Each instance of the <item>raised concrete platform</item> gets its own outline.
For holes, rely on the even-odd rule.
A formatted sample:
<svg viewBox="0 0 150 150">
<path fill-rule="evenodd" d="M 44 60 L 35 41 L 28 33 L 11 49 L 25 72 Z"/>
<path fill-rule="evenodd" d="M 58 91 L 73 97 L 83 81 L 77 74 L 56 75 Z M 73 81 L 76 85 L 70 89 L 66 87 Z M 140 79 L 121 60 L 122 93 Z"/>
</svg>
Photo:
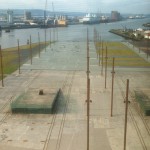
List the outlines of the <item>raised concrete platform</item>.
<svg viewBox="0 0 150 150">
<path fill-rule="evenodd" d="M 43 114 L 48 114 L 53 113 L 54 107 L 56 106 L 54 106 L 60 93 L 60 88 L 59 90 L 53 89 L 46 89 L 42 90 L 36 89 L 29 89 L 27 92 L 23 93 L 13 101 L 10 105 L 11 105 L 11 109 L 12 113 L 26 113 Z"/>
</svg>

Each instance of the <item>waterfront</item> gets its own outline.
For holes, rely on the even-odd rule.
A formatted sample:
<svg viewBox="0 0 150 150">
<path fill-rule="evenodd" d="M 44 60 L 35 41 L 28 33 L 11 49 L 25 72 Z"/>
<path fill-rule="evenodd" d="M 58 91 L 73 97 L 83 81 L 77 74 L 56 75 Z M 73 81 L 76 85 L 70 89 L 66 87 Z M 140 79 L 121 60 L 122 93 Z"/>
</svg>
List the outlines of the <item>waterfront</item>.
<svg viewBox="0 0 150 150">
<path fill-rule="evenodd" d="M 116 29 L 120 28 L 123 29 L 123 27 L 135 29 L 140 28 L 147 28 L 142 26 L 145 23 L 150 22 L 150 18 L 146 18 L 144 19 L 138 19 L 128 20 L 116 22 L 108 23 L 106 24 L 104 23 L 92 25 L 81 25 L 83 24 L 77 25 L 71 25 L 67 27 L 61 27 L 54 29 L 54 28 L 42 29 L 38 28 L 30 29 L 15 29 L 8 33 L 5 33 L 5 31 L 2 32 L 0 38 L 0 44 L 2 47 L 3 48 L 13 47 L 17 46 L 17 39 L 21 40 L 20 41 L 20 45 L 24 45 L 27 44 L 27 41 L 30 37 L 31 34 L 32 38 L 32 42 L 38 42 L 38 31 L 40 35 L 40 40 L 43 41 L 45 40 L 45 29 L 46 31 L 46 40 L 50 40 L 50 36 L 52 40 L 53 39 L 57 37 L 56 33 L 58 32 L 58 40 L 61 41 L 83 41 L 83 43 L 86 39 L 86 31 L 88 26 L 89 32 L 89 39 L 92 40 L 93 40 L 93 29 L 96 28 L 100 33 L 103 41 L 122 41 L 125 39 L 121 37 L 108 32 L 111 29 Z M 54 31 L 55 29 L 55 37 L 54 35 Z"/>
<path fill-rule="evenodd" d="M 47 47 L 47 50 L 42 52 L 40 57 L 34 57 L 32 66 L 28 60 L 21 68 L 21 74 L 18 74 L 18 70 L 5 78 L 4 82 L 5 86 L 0 89 L 0 104 L 1 108 L 0 123 L 0 149 L 7 150 L 9 149 L 14 150 L 49 150 L 47 149 L 56 150 L 86 150 L 86 141 L 87 135 L 86 128 L 87 118 L 86 93 L 87 89 L 86 78 L 86 46 L 85 42 L 62 41 Z M 130 79 L 130 96 L 131 104 L 129 108 L 130 109 L 128 121 L 127 144 L 128 150 L 132 150 L 136 149 L 139 150 L 143 149 L 143 144 L 145 149 L 149 149 L 150 145 L 149 141 L 150 139 L 149 134 L 150 120 L 148 116 L 141 118 L 138 114 L 136 109 L 138 105 L 132 96 L 132 92 L 135 90 L 142 90 L 147 93 L 149 93 L 149 68 L 115 68 L 114 106 L 113 117 L 110 117 L 110 105 L 111 83 L 111 68 L 108 68 L 107 81 L 107 89 L 104 88 L 104 75 L 100 75 L 101 66 L 98 65 L 98 59 L 96 59 L 95 47 L 93 42 L 89 42 L 90 52 L 90 74 L 91 88 L 90 97 L 92 101 L 90 105 L 90 150 L 121 150 L 123 147 L 124 112 L 124 103 L 123 103 L 125 92 L 125 82 L 127 78 Z M 17 114 L 11 113 L 10 104 L 13 101 L 24 92 L 38 92 L 40 88 L 46 91 L 53 91 L 60 88 L 62 89 L 62 98 L 61 96 L 55 114 Z M 134 122 L 138 122 L 138 131 Z M 145 121 L 148 128 L 147 130 L 144 125 Z M 141 142 L 141 137 L 144 142 Z"/>
<path fill-rule="evenodd" d="M 93 31 L 94 27 L 100 32 L 103 40 L 108 41 L 121 41 L 124 39 L 107 31 L 113 28 L 120 28 L 128 22 L 122 21 L 109 24 L 89 25 L 75 25 L 64 28 L 57 28 L 59 33 L 58 40 L 60 41 L 47 47 L 45 51 L 42 51 L 40 56 L 33 57 L 33 63 L 29 61 L 25 62 L 21 67 L 21 72 L 19 75 L 18 70 L 7 76 L 4 80 L 4 87 L 0 87 L 0 126 L 0 149 L 7 150 L 49 150 L 85 150 L 87 142 L 86 143 L 87 134 L 86 129 L 87 125 L 87 107 L 86 103 L 87 95 L 87 75 L 86 71 L 87 59 L 86 55 L 87 53 L 86 36 L 87 26 L 89 29 L 90 43 L 89 41 L 90 57 L 90 99 L 92 102 L 90 105 L 90 135 L 89 133 L 90 141 L 90 150 L 97 150 L 101 149 L 106 150 L 119 150 L 123 148 L 124 110 L 125 85 L 126 79 L 130 79 L 130 89 L 129 100 L 131 101 L 129 109 L 127 140 L 127 149 L 130 150 L 137 149 L 135 150 L 150 149 L 150 135 L 150 117 L 142 115 L 138 104 L 134 98 L 134 91 L 142 91 L 144 94 L 149 95 L 149 82 L 150 68 L 135 68 L 115 67 L 114 106 L 113 117 L 110 117 L 111 78 L 112 76 L 110 67 L 108 67 L 107 74 L 107 88 L 104 88 L 104 74 L 100 72 L 102 65 L 99 65 L 93 40 L 94 38 Z M 51 92 L 61 88 L 62 90 L 62 94 L 59 98 L 55 114 L 16 114 L 12 113 L 10 105 L 15 100 L 24 93 L 36 93 L 38 98 L 42 96 L 37 94 L 40 89 Z M 50 30 L 53 38 L 54 29 L 38 29 L 13 30 L 13 32 L 7 33 L 3 32 L 1 37 L 2 47 L 12 47 L 17 45 L 17 39 L 20 39 L 20 45 L 26 44 L 27 40 L 31 34 L 33 43 L 38 41 L 38 32 L 40 33 L 41 41 L 45 41 L 45 30 L 46 30 L 47 40 L 50 40 Z M 142 26 L 142 20 L 138 20 L 136 24 L 135 20 L 131 20 L 130 25 L 135 24 L 135 28 L 138 28 Z M 113 45 L 110 46 L 113 50 L 112 52 L 119 49 L 125 49 L 115 45 L 113 49 Z M 126 62 L 130 63 L 136 57 L 135 54 L 130 62 L 128 57 L 127 60 L 124 56 Z M 141 62 L 138 58 L 136 61 Z M 138 121 L 138 125 L 134 123 Z M 117 56 L 115 56 L 117 61 Z M 121 59 L 120 61 L 124 63 Z"/>
</svg>

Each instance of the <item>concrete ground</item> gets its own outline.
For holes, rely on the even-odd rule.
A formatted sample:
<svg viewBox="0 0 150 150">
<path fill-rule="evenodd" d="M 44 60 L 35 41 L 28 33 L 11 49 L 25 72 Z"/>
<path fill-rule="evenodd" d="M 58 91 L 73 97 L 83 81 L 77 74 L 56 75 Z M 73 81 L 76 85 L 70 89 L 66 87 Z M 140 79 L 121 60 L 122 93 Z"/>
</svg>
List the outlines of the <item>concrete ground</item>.
<svg viewBox="0 0 150 150">
<path fill-rule="evenodd" d="M 32 66 L 29 61 L 21 67 L 21 75 L 17 71 L 5 78 L 4 83 L 4 87 L 0 87 L 0 150 L 49 150 L 87 150 L 87 118 L 86 114 L 87 110 L 86 97 L 87 90 L 86 83 L 86 43 L 82 42 L 72 42 L 58 42 L 51 47 L 47 47 L 46 52 L 43 51 L 40 58 L 34 57 Z M 149 79 L 150 73 L 150 68 L 115 68 L 114 100 L 113 107 L 113 116 L 110 118 L 111 92 L 111 68 L 108 68 L 107 75 L 107 88 L 104 87 L 105 76 L 101 74 L 101 66 L 99 66 L 95 51 L 94 44 L 90 42 L 90 68 L 91 90 L 90 94 L 92 102 L 90 106 L 90 150 L 119 150 L 123 149 L 124 137 L 124 118 L 125 106 L 124 101 L 126 85 L 126 79 L 129 79 L 130 83 L 130 87 L 129 100 L 132 102 L 129 104 L 128 115 L 127 138 L 127 143 L 126 150 L 146 150 L 150 149 L 150 117 L 146 117 L 144 116 L 134 98 L 134 90 L 142 90 L 149 94 L 150 90 L 150 83 Z M 22 93 L 29 90 L 48 89 L 58 89 L 62 88 L 62 93 L 59 99 L 55 114 L 11 114 L 10 104 L 14 99 Z"/>
</svg>

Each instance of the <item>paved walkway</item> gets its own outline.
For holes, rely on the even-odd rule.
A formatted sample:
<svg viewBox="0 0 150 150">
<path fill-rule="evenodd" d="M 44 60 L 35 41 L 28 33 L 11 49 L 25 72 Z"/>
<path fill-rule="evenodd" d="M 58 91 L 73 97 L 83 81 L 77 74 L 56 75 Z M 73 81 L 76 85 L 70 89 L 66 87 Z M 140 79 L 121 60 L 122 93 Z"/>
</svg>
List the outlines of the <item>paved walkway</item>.
<svg viewBox="0 0 150 150">
<path fill-rule="evenodd" d="M 47 48 L 46 52 L 43 51 L 40 58 L 34 57 L 32 66 L 29 61 L 21 67 L 21 75 L 17 71 L 5 78 L 4 83 L 5 86 L 0 88 L 0 150 L 49 150 L 47 149 L 55 150 L 86 150 L 87 128 L 87 119 L 86 112 L 87 108 L 86 99 L 86 44 L 83 42 L 61 42 Z M 119 150 L 123 149 L 124 129 L 124 115 L 125 107 L 124 102 L 126 78 L 130 78 L 130 100 L 128 118 L 127 145 L 127 150 L 135 150 L 150 149 L 150 135 L 148 134 L 148 130 L 137 112 L 137 105 L 134 100 L 133 91 L 143 89 L 148 90 L 150 85 L 149 80 L 150 70 L 148 71 L 134 72 L 133 70 L 129 72 L 125 72 L 122 70 L 116 70 L 115 76 L 114 95 L 113 117 L 110 117 L 111 78 L 111 69 L 108 67 L 107 82 L 107 89 L 104 88 L 105 78 L 100 72 L 101 68 L 99 68 L 93 43 L 90 43 L 90 68 L 91 90 L 90 94 L 92 102 L 90 105 L 90 150 Z M 56 114 L 12 114 L 10 110 L 10 102 L 12 101 L 23 92 L 34 89 L 55 89 L 62 88 L 62 94 L 59 101 Z M 144 120 L 150 128 L 150 117 L 144 117 Z"/>
</svg>

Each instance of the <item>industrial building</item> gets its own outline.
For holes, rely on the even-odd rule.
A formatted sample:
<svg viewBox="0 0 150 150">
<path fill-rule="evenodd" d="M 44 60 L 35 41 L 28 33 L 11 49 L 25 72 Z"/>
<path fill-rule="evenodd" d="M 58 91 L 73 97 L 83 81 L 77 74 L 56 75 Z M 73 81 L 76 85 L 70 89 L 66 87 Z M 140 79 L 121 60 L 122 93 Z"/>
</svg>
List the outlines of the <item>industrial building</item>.
<svg viewBox="0 0 150 150">
<path fill-rule="evenodd" d="M 27 11 L 25 11 L 24 16 L 24 20 L 31 20 L 32 19 L 31 12 Z"/>
<path fill-rule="evenodd" d="M 12 24 L 13 22 L 13 11 L 11 10 L 7 10 L 7 23 Z"/>
<path fill-rule="evenodd" d="M 119 21 L 121 18 L 120 13 L 117 11 L 111 11 L 111 20 L 114 21 Z"/>
</svg>

